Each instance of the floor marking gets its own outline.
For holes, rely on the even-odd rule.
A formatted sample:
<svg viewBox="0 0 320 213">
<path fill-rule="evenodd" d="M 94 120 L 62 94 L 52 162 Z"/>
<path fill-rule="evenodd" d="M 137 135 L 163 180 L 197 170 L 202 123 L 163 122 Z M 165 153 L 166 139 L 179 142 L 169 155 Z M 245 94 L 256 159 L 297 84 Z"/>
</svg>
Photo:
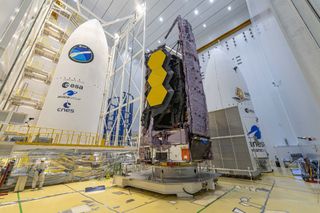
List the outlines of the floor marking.
<svg viewBox="0 0 320 213">
<path fill-rule="evenodd" d="M 20 194 L 21 193 L 17 192 L 18 201 L 19 209 L 20 213 L 23 213 L 22 208 L 22 206 L 20 200 Z"/>
<path fill-rule="evenodd" d="M 6 206 L 16 204 L 20 202 L 23 203 L 23 202 L 27 202 L 34 201 L 42 199 L 54 197 L 62 195 L 75 193 L 77 192 L 65 192 L 63 193 L 55 194 L 41 197 L 37 198 L 31 198 L 23 200 L 12 201 L 4 203 L 0 203 L 0 207 L 2 206 Z"/>
<path fill-rule="evenodd" d="M 274 180 L 269 192 L 268 193 L 264 204 L 261 209 L 261 213 L 264 213 L 266 209 L 266 206 L 268 202 L 270 195 L 273 189 L 275 184 L 275 180 Z"/>
<path fill-rule="evenodd" d="M 236 186 L 234 186 L 234 187 L 230 189 L 218 197 L 216 198 L 218 199 L 216 199 L 205 206 L 201 209 L 196 212 L 199 213 L 208 207 L 216 201 L 223 197 L 235 189 Z"/>
<path fill-rule="evenodd" d="M 103 203 L 97 200 L 92 197 L 90 197 L 90 196 L 83 193 L 79 190 L 77 190 L 71 187 L 66 184 L 63 184 L 75 192 L 77 192 L 83 196 L 101 205 L 105 207 L 111 211 L 118 213 L 119 213 L 119 212 L 110 207 Z"/>
<path fill-rule="evenodd" d="M 315 193 L 313 189 L 311 190 L 302 190 L 296 187 L 284 186 L 278 185 L 276 186 L 278 189 L 282 189 L 298 192 L 300 192 L 312 194 L 318 194 L 316 191 Z M 268 186 L 272 186 L 272 182 L 271 184 L 263 183 L 255 181 L 252 182 L 255 184 L 264 185 Z M 223 181 L 225 180 L 219 180 L 220 183 L 228 185 L 232 185 L 235 183 L 227 182 Z M 237 181 L 242 182 L 250 183 L 252 181 L 248 181 L 241 179 L 237 179 Z M 243 183 L 239 183 L 242 185 L 243 185 Z M 302 181 L 300 182 L 304 182 L 304 183 L 306 182 Z"/>
<path fill-rule="evenodd" d="M 169 196 L 165 195 L 163 196 L 158 199 L 156 198 L 155 200 L 148 202 L 145 203 L 130 209 L 123 211 L 121 212 L 123 213 L 128 212 L 132 210 L 134 210 L 141 207 L 155 202 L 160 200 L 160 199 L 168 197 Z"/>
</svg>

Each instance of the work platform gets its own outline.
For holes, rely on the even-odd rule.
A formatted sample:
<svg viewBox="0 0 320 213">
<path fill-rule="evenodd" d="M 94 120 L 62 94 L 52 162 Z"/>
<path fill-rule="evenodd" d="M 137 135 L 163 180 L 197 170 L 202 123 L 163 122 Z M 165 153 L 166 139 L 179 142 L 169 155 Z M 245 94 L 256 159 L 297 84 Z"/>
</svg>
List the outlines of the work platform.
<svg viewBox="0 0 320 213">
<path fill-rule="evenodd" d="M 118 175 L 114 176 L 114 184 L 121 187 L 125 187 L 129 186 L 146 190 L 166 195 L 175 194 L 177 197 L 192 198 L 194 195 L 202 190 L 215 190 L 215 182 L 217 182 L 218 174 L 212 174 L 214 173 L 200 171 L 196 166 L 190 166 L 177 166 L 173 167 L 157 166 L 153 166 L 148 170 L 138 172 L 134 172 L 128 175 Z"/>
<path fill-rule="evenodd" d="M 129 142 L 124 144 L 112 143 L 104 139 L 104 136 L 97 133 L 84 132 L 78 131 L 57 129 L 49 128 L 45 128 L 33 126 L 23 125 L 3 125 L 3 130 L 0 135 L 0 147 L 1 153 L 10 153 L 14 151 L 37 149 L 42 150 L 50 149 L 55 150 L 80 150 L 103 151 L 122 152 L 126 152 L 137 151 L 137 138 L 133 136 Z"/>
<path fill-rule="evenodd" d="M 12 151 L 16 151 L 32 149 L 42 150 L 40 149 L 49 150 L 47 149 L 54 150 L 68 150 L 72 149 L 81 150 L 102 151 L 115 152 L 132 152 L 137 151 L 137 147 L 119 146 L 105 146 L 95 145 L 67 144 L 58 144 L 38 143 L 16 142 L 0 142 L 0 146 L 1 152 L 2 154 L 5 150 Z"/>
</svg>

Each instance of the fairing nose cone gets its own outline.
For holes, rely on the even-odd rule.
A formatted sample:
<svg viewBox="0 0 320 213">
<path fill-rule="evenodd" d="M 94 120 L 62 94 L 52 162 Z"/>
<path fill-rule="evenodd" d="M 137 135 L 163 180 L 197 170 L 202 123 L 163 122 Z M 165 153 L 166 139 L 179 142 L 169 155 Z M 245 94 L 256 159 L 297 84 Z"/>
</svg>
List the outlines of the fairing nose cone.
<svg viewBox="0 0 320 213">
<path fill-rule="evenodd" d="M 103 28 L 98 20 L 93 19 L 86 22 L 79 26 L 71 35 L 63 48 L 55 73 L 54 78 L 51 84 L 42 110 L 38 122 L 38 126 L 51 128 L 89 132 L 97 132 L 99 120 L 108 65 L 108 47 L 107 42 Z"/>
</svg>

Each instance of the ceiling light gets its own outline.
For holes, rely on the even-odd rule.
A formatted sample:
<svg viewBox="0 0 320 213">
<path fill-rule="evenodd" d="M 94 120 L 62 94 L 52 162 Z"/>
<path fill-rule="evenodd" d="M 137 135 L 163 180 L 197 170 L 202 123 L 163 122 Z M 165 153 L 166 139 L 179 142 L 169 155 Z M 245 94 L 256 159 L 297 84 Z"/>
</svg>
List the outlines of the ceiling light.
<svg viewBox="0 0 320 213">
<path fill-rule="evenodd" d="M 136 7 L 136 9 L 139 15 L 140 13 L 140 15 L 143 14 L 145 11 L 145 4 L 138 4 Z"/>
<path fill-rule="evenodd" d="M 159 39 L 158 41 L 159 45 L 161 42 Z"/>
<path fill-rule="evenodd" d="M 115 39 L 118 39 L 119 38 L 119 34 L 117 33 L 114 34 Z"/>
<path fill-rule="evenodd" d="M 14 20 L 15 17 L 14 16 L 10 16 L 10 19 L 11 21 Z"/>
<path fill-rule="evenodd" d="M 207 27 L 205 23 L 202 25 L 205 29 Z"/>
<path fill-rule="evenodd" d="M 231 5 L 230 7 L 229 5 L 227 9 L 230 11 L 231 11 L 232 7 L 231 9 Z"/>
<path fill-rule="evenodd" d="M 198 9 L 195 9 L 194 12 L 195 15 L 198 15 L 199 13 Z"/>
<path fill-rule="evenodd" d="M 209 0 L 210 3 L 214 3 L 214 0 Z"/>
<path fill-rule="evenodd" d="M 15 10 L 15 13 L 17 13 L 19 12 L 19 8 L 15 8 L 14 12 Z"/>
<path fill-rule="evenodd" d="M 163 19 L 160 15 L 159 20 L 161 22 L 163 22 Z"/>
</svg>

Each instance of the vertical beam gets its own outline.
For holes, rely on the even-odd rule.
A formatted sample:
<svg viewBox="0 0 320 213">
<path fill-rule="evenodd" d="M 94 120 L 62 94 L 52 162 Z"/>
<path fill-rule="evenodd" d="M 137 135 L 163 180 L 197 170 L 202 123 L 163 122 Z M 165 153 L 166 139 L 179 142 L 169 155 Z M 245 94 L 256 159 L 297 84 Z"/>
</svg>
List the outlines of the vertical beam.
<svg viewBox="0 0 320 213">
<path fill-rule="evenodd" d="M 144 102 L 144 94 L 143 90 L 145 82 L 145 77 L 144 79 L 145 73 L 145 64 L 144 66 L 145 60 L 145 55 L 144 57 L 145 49 L 145 40 L 146 22 L 146 9 L 144 10 L 143 19 L 143 37 L 142 50 L 143 50 L 141 58 L 141 71 L 142 75 L 140 87 L 141 91 L 140 92 L 140 107 L 139 111 L 140 115 L 139 126 L 138 139 L 137 141 L 138 151 L 140 147 L 141 135 L 142 133 L 141 118 L 143 110 Z M 144 2 L 144 8 L 146 8 L 146 2 Z"/>
<path fill-rule="evenodd" d="M 122 101 L 123 103 L 123 90 L 125 74 L 126 65 L 128 62 L 128 57 L 127 53 L 128 47 L 128 38 L 129 34 L 127 33 L 123 39 L 125 39 L 125 45 L 124 52 L 125 56 L 124 61 L 124 66 L 122 67 L 120 91 L 119 94 L 119 101 L 117 117 L 116 130 L 116 134 L 115 141 L 119 147 L 120 144 L 119 141 L 119 135 L 120 123 L 122 114 L 121 111 L 123 106 Z"/>
<path fill-rule="evenodd" d="M 105 82 L 104 95 L 103 99 L 104 99 L 101 110 L 102 114 L 102 117 L 99 124 L 100 124 L 100 127 L 98 129 L 99 133 L 102 133 L 103 135 L 103 129 L 101 129 L 105 127 L 105 117 L 107 113 L 107 104 L 106 104 L 109 97 L 110 86 L 112 86 L 108 84 L 111 82 L 111 78 L 114 67 L 115 51 L 118 44 L 118 40 L 115 40 L 114 44 L 111 51 L 109 61 L 108 67 L 106 80 Z M 106 135 L 106 143 L 108 138 Z"/>
<path fill-rule="evenodd" d="M 78 13 L 82 15 L 80 5 L 80 0 L 76 0 L 77 7 Z"/>
</svg>

